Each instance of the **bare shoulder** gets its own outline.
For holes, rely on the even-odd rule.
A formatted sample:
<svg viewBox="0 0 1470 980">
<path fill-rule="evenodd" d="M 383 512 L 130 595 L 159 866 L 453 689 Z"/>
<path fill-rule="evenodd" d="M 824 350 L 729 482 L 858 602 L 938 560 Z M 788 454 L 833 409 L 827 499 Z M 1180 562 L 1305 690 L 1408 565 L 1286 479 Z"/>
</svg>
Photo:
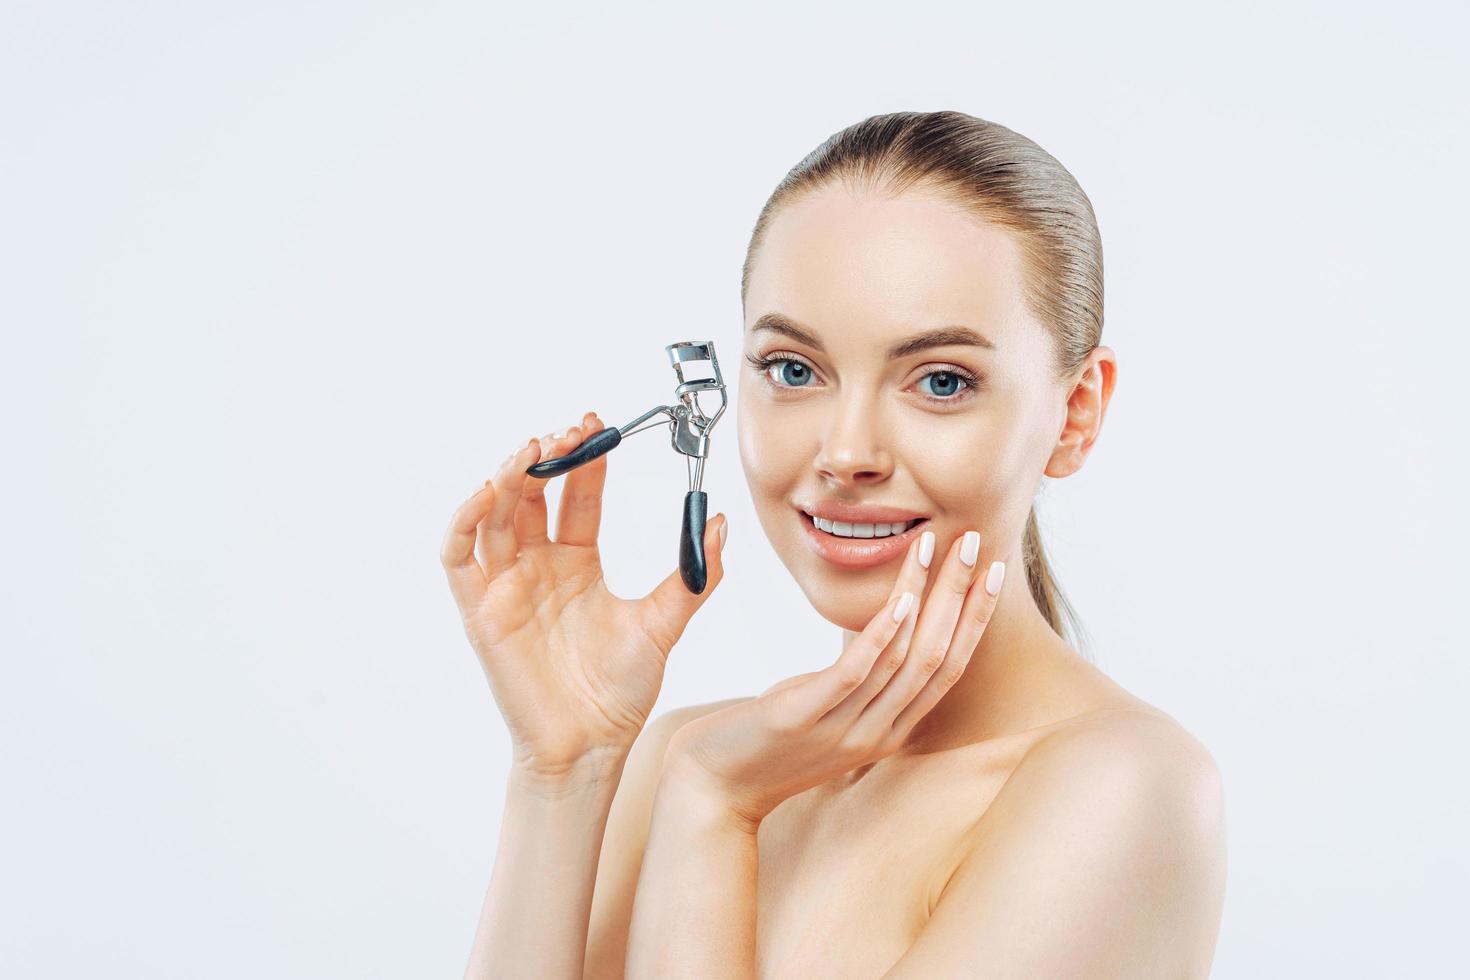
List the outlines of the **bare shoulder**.
<svg viewBox="0 0 1470 980">
<path fill-rule="evenodd" d="M 1098 711 L 1062 726 L 1034 744 L 1018 764 L 1000 795 L 1009 797 L 1009 805 L 996 812 L 996 819 L 1038 819 L 1037 809 L 1045 808 L 1055 820 L 1074 823 L 1077 831 L 1110 831 L 1119 835 L 1118 846 L 1148 847 L 1166 840 L 1175 842 L 1201 884 L 1210 882 L 1222 871 L 1224 839 L 1224 787 L 1219 767 L 1207 748 L 1171 716 L 1152 708 Z"/>
<path fill-rule="evenodd" d="M 668 709 L 650 719 L 631 748 L 611 804 L 596 873 L 583 975 L 590 980 L 609 980 L 622 977 L 633 903 L 651 818 L 653 799 L 668 743 L 680 726 L 694 719 L 749 698 L 741 697 Z"/>
<path fill-rule="evenodd" d="M 1094 711 L 1067 722 L 1037 741 L 1021 762 L 1036 768 L 1105 763 L 1114 766 L 1146 766 L 1189 782 L 1199 781 L 1199 789 L 1219 788 L 1219 773 L 1214 758 L 1205 746 L 1173 717 L 1158 709 L 1142 705 Z"/>
<path fill-rule="evenodd" d="M 982 963 L 1004 975 L 1069 977 L 1114 976 L 1208 977 L 1219 929 L 1225 884 L 1223 786 L 1213 757 L 1198 740 L 1162 711 L 1131 708 L 1096 711 L 1058 726 L 1028 749 L 978 820 L 966 854 L 944 884 L 933 913 L 911 950 L 886 977 L 890 979 L 962 974 L 968 965 Z"/>
</svg>

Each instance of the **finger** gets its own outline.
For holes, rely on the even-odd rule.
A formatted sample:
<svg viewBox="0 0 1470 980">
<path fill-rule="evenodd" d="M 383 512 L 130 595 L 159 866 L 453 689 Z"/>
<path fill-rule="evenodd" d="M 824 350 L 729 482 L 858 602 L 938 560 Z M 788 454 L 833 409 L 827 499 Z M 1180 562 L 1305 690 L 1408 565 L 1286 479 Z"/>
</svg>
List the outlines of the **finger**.
<svg viewBox="0 0 1470 980">
<path fill-rule="evenodd" d="M 523 548 L 547 541 L 548 510 L 545 498 L 545 487 L 549 478 L 537 477 L 525 473 L 523 468 L 518 504 L 513 519 L 517 537 Z M 552 449 L 556 441 L 556 433 L 548 433 L 535 440 L 537 454 L 532 463 L 552 458 L 557 455 Z"/>
<path fill-rule="evenodd" d="M 514 518 L 517 535 L 523 547 L 548 543 L 548 509 L 545 492 L 546 486 L 551 477 L 538 477 L 527 474 L 521 486 L 521 499 Z M 544 460 L 556 458 L 565 455 L 575 445 L 582 441 L 580 426 L 572 426 L 557 432 L 545 434 L 539 440 L 539 459 Z"/>
<path fill-rule="evenodd" d="M 890 642 L 877 656 L 861 685 L 823 717 L 844 729 L 856 721 L 866 707 L 885 687 L 904 662 L 916 622 L 911 616 Z M 926 549 L 932 560 L 933 532 L 926 530 L 911 544 L 892 591 L 893 597 L 907 590 L 921 597 L 930 572 L 920 560 L 921 554 Z"/>
<path fill-rule="evenodd" d="M 814 671 L 785 678 L 778 681 L 760 693 L 757 697 L 764 697 L 797 684 L 807 681 L 818 672 Z"/>
<path fill-rule="evenodd" d="M 980 534 L 976 531 L 967 531 L 953 543 L 928 595 L 924 599 L 904 663 L 880 694 L 868 705 L 853 724 L 854 728 L 871 728 L 871 734 L 878 738 L 889 731 L 896 717 L 935 673 L 942 669 L 953 672 L 953 665 L 945 667 L 963 603 L 976 577 Z"/>
<path fill-rule="evenodd" d="M 987 572 L 970 591 L 960 615 L 948 657 L 942 667 L 931 677 L 918 694 L 899 714 L 892 725 L 892 738 L 899 742 L 903 741 L 917 724 L 938 702 L 964 672 L 995 610 L 1005 571 L 1005 563 L 997 560 L 987 565 L 977 561 L 976 568 L 987 567 Z"/>
<path fill-rule="evenodd" d="M 778 713 L 799 727 L 809 728 L 860 687 L 872 668 L 874 663 L 904 626 L 914 620 L 917 594 L 908 592 L 889 599 L 867 624 L 862 632 L 850 642 L 836 662 L 811 676 L 809 681 L 781 690 L 773 696 L 779 700 Z M 906 610 L 900 607 L 908 595 Z"/>
<path fill-rule="evenodd" d="M 536 454 L 535 441 L 530 440 L 528 445 L 518 449 L 504 460 L 491 480 L 495 499 L 490 511 L 482 518 L 478 530 L 478 546 L 481 563 L 487 580 L 493 579 L 516 560 L 520 547 L 514 523 L 514 516 L 520 500 L 522 482 L 525 478 L 524 468 L 530 465 Z"/>
<path fill-rule="evenodd" d="M 607 457 L 605 454 L 567 473 L 558 504 L 556 541 L 560 543 L 591 546 L 596 544 L 599 532 L 604 488 L 607 469 Z M 580 430 L 583 436 L 569 447 L 569 451 L 586 439 L 605 428 L 605 424 L 591 411 L 584 415 Z"/>
<path fill-rule="evenodd" d="M 728 525 L 728 517 L 723 512 L 706 522 L 704 541 L 707 575 L 704 591 L 696 595 L 689 591 L 677 566 L 672 572 L 642 599 L 644 629 L 667 655 L 682 634 L 693 615 L 705 602 L 722 580 L 724 575 L 723 548 L 720 531 Z"/>
<path fill-rule="evenodd" d="M 441 545 L 441 562 L 446 572 L 451 590 L 460 609 L 465 612 L 476 605 L 487 587 L 483 570 L 474 556 L 478 523 L 490 509 L 495 498 L 491 482 L 487 480 L 484 486 L 457 508 L 451 520 Z"/>
</svg>

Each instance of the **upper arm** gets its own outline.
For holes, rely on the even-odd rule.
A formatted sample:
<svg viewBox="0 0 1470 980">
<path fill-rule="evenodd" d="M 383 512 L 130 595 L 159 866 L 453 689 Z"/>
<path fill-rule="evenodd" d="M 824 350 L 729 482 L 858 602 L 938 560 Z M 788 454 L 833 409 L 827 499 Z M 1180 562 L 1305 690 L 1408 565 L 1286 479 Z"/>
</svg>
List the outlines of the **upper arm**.
<svg viewBox="0 0 1470 980">
<path fill-rule="evenodd" d="M 974 845 L 946 886 L 926 927 L 884 980 L 941 976 L 1001 977 L 1207 976 L 1218 932 L 1224 885 L 1223 790 L 1213 758 L 1188 732 L 1160 721 L 1131 721 L 1082 727 L 1041 743 L 1019 765 L 979 822 Z"/>
<path fill-rule="evenodd" d="M 611 804 L 597 867 L 584 963 L 584 977 L 588 980 L 622 980 L 632 907 L 650 824 L 653 801 L 669 739 L 683 724 L 702 715 L 746 699 L 736 698 L 674 709 L 655 716 L 644 728 L 631 748 Z"/>
</svg>

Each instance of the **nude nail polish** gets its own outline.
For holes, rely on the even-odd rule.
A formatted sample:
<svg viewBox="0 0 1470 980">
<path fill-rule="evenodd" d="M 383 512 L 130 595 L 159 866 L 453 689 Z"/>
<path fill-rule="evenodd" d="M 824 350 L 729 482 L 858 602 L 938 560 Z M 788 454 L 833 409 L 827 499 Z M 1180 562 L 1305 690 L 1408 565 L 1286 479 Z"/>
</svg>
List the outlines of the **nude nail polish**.
<svg viewBox="0 0 1470 980">
<path fill-rule="evenodd" d="M 911 607 L 916 597 L 914 593 L 905 591 L 901 596 L 894 608 L 893 617 L 895 622 L 901 622 Z"/>
<path fill-rule="evenodd" d="M 980 541 L 980 535 L 978 531 L 971 530 L 966 532 L 960 548 L 960 558 L 963 563 L 969 566 L 973 566 L 977 560 Z"/>
<path fill-rule="evenodd" d="M 919 545 L 918 558 L 920 565 L 927 569 L 931 562 L 935 544 L 935 535 L 931 530 L 926 530 L 921 533 Z"/>
<path fill-rule="evenodd" d="M 997 595 L 1005 574 L 1005 563 L 1001 561 L 993 561 L 990 567 L 985 582 L 985 588 L 988 594 L 992 596 Z"/>
</svg>

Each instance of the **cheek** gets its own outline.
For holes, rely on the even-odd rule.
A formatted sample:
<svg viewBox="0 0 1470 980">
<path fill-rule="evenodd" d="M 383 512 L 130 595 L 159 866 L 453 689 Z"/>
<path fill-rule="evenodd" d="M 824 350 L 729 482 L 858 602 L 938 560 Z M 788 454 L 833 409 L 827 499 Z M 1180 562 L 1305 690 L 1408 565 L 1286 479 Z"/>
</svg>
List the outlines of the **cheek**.
<svg viewBox="0 0 1470 980">
<path fill-rule="evenodd" d="M 799 448 L 788 427 L 778 425 L 760 405 L 749 399 L 741 399 L 737 407 L 737 418 L 740 458 L 745 477 L 758 498 L 764 493 L 781 493 L 798 456 Z"/>
<path fill-rule="evenodd" d="M 928 495 L 947 513 L 959 519 L 999 518 L 1029 500 L 1035 489 L 1035 437 L 1023 424 L 1023 412 L 993 412 L 983 422 L 968 429 L 956 428 L 950 438 L 938 439 L 919 435 L 913 444 L 920 447 L 920 464 L 927 471 L 918 475 Z"/>
</svg>

